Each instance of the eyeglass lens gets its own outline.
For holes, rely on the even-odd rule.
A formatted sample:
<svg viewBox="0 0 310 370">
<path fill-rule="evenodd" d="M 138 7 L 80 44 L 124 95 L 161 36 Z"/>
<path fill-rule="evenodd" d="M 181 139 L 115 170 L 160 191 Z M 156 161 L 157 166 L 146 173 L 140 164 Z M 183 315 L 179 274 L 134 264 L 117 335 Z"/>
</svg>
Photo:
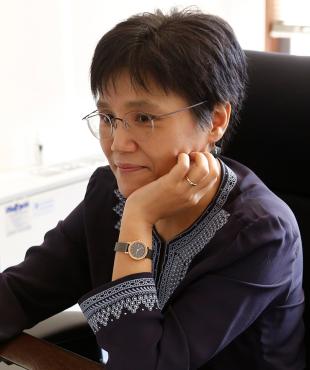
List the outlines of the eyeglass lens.
<svg viewBox="0 0 310 370">
<path fill-rule="evenodd" d="M 140 112 L 130 112 L 125 115 L 123 119 L 118 118 L 105 114 L 95 114 L 87 118 L 88 125 L 91 131 L 96 138 L 105 140 L 113 137 L 114 132 L 118 127 L 119 124 L 122 124 L 125 128 L 129 130 L 133 137 L 138 140 L 145 140 L 152 134 L 154 126 L 152 117 L 146 113 Z"/>
</svg>

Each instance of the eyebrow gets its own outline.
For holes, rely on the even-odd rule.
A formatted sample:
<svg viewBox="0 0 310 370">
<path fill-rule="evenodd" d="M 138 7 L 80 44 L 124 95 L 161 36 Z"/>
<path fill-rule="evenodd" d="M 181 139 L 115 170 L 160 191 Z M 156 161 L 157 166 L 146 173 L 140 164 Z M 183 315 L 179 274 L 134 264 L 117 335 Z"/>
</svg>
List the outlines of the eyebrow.
<svg viewBox="0 0 310 370">
<path fill-rule="evenodd" d="M 137 108 L 144 107 L 150 109 L 160 109 L 160 106 L 148 100 L 137 100 L 133 101 L 129 101 L 125 103 L 125 107 L 129 109 L 133 108 Z M 97 104 L 96 102 L 97 109 L 111 109 L 111 108 L 108 103 L 101 100 L 98 100 Z"/>
</svg>

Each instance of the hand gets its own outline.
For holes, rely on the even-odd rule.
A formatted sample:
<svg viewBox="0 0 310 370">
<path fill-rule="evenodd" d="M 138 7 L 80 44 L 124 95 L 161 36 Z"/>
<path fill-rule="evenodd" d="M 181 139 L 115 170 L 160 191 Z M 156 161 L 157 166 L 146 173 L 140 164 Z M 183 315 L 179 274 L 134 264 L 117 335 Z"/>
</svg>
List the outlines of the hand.
<svg viewBox="0 0 310 370">
<path fill-rule="evenodd" d="M 208 194 L 214 186 L 220 175 L 220 165 L 210 152 L 193 152 L 189 154 L 181 153 L 178 156 L 176 165 L 165 175 L 133 192 L 127 199 L 124 211 L 123 217 L 129 217 L 137 221 L 141 220 L 151 226 L 155 224 L 160 219 L 172 216 L 182 210 L 185 210 L 198 204 L 202 198 Z M 186 179 L 186 176 L 193 182 L 198 186 L 191 186 Z"/>
</svg>

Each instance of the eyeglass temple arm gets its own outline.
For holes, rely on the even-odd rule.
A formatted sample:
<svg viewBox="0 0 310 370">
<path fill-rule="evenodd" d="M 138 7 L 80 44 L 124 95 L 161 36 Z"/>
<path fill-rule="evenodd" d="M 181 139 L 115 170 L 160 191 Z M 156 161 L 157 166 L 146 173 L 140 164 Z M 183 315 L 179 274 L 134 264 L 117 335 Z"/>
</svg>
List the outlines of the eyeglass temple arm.
<svg viewBox="0 0 310 370">
<path fill-rule="evenodd" d="M 99 113 L 97 109 L 92 112 L 83 117 L 82 120 L 85 120 L 86 119 L 93 114 L 97 112 L 98 113 Z"/>
<path fill-rule="evenodd" d="M 203 104 L 207 102 L 206 100 L 201 102 L 200 102 L 190 106 L 182 108 L 172 112 L 162 114 L 154 116 L 157 118 L 158 118 L 171 115 L 176 113 L 184 111 L 198 106 Z"/>
</svg>

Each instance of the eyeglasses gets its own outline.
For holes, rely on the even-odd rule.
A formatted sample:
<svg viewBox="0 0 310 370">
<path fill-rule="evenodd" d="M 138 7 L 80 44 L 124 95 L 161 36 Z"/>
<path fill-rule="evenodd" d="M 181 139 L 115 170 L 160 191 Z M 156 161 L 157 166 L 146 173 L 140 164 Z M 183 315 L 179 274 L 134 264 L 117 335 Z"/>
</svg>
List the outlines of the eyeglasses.
<svg viewBox="0 0 310 370">
<path fill-rule="evenodd" d="M 134 111 L 126 113 L 123 118 L 114 117 L 112 114 L 102 113 L 96 110 L 81 119 L 86 121 L 91 132 L 98 140 L 108 140 L 112 139 L 118 124 L 117 121 L 121 121 L 124 127 L 129 130 L 134 138 L 139 141 L 145 141 L 151 136 L 154 130 L 154 121 L 170 115 L 178 113 L 198 106 L 207 102 L 203 101 L 196 104 L 179 109 L 175 111 L 158 115 L 155 115 L 139 111 Z"/>
</svg>

